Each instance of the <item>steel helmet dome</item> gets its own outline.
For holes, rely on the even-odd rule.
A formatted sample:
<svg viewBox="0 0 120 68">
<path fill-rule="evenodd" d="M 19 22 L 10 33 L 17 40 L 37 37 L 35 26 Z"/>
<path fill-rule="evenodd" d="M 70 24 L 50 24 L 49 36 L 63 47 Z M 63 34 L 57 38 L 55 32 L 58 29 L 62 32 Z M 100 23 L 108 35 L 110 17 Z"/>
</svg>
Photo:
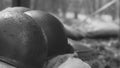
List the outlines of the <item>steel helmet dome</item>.
<svg viewBox="0 0 120 68">
<path fill-rule="evenodd" d="M 44 59 L 46 59 L 47 52 L 47 48 L 44 36 L 41 28 L 36 24 L 32 18 L 22 13 L 12 12 L 0 12 L 0 61 L 4 61 L 5 62 L 13 65 L 18 68 L 41 68 L 44 62 Z"/>
<path fill-rule="evenodd" d="M 41 26 L 42 29 L 43 27 L 44 32 L 46 35 L 46 37 L 48 41 L 48 57 L 56 55 L 61 54 L 69 53 L 71 50 L 71 46 L 69 46 L 67 42 L 67 38 L 64 31 L 64 28 L 61 22 L 54 16 L 48 13 L 37 10 L 31 10 L 33 11 L 28 11 L 24 13 L 30 16 L 37 22 L 39 26 Z"/>
</svg>

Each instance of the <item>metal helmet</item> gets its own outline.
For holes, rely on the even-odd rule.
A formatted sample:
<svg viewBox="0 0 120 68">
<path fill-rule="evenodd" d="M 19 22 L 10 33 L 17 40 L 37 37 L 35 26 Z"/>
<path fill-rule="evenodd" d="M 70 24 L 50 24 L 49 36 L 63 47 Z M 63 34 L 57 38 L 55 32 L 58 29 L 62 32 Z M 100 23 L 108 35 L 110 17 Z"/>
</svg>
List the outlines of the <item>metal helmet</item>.
<svg viewBox="0 0 120 68">
<path fill-rule="evenodd" d="M 43 64 L 45 59 L 46 59 L 47 52 L 47 48 L 44 36 L 41 28 L 36 24 L 34 20 L 32 20 L 32 18 L 22 13 L 8 12 L 0 12 L 0 61 L 2 61 L 10 64 L 18 68 L 41 68 Z"/>
<path fill-rule="evenodd" d="M 67 42 L 67 38 L 64 31 L 64 28 L 61 22 L 54 16 L 48 13 L 37 10 L 31 10 L 33 11 L 28 11 L 24 13 L 32 17 L 44 31 L 44 32 L 46 35 L 46 36 L 48 43 L 48 57 L 53 56 L 60 54 L 63 54 L 71 52 L 71 46 L 69 46 Z"/>
</svg>

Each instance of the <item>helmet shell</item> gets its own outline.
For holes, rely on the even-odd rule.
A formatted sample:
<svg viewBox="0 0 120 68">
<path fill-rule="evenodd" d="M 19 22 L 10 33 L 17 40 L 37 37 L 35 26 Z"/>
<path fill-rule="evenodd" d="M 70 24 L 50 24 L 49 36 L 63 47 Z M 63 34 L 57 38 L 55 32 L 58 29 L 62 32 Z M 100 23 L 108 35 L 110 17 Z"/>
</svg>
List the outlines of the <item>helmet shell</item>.
<svg viewBox="0 0 120 68">
<path fill-rule="evenodd" d="M 8 63 L 12 64 L 17 67 L 20 68 L 41 68 L 43 64 L 45 59 L 46 59 L 47 51 L 47 47 L 46 45 L 44 36 L 41 28 L 36 24 L 34 20 L 32 20 L 32 18 L 22 13 L 12 12 L 1 12 L 0 15 L 0 60 L 1 60 Z"/>
<path fill-rule="evenodd" d="M 69 53 L 71 50 L 71 45 L 70 47 L 67 43 L 67 38 L 65 34 L 63 25 L 62 24 L 57 18 L 52 15 L 51 14 L 36 10 L 31 10 L 33 11 L 28 11 L 24 13 L 32 17 L 44 31 L 44 32 L 46 35 L 46 36 L 48 43 L 48 57 L 53 56 L 60 54 L 62 54 Z"/>
</svg>

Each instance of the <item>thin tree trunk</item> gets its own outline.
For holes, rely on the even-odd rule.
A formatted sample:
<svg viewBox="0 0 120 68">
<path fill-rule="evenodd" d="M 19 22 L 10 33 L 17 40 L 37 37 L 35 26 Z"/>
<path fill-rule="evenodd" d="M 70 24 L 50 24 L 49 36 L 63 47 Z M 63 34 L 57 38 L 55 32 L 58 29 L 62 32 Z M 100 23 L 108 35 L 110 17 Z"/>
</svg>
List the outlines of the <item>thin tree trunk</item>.
<svg viewBox="0 0 120 68">
<path fill-rule="evenodd" d="M 99 0 L 95 0 L 96 4 L 95 2 L 95 8 L 96 6 L 95 10 L 98 10 L 100 6 L 99 2 L 100 4 Z"/>
<path fill-rule="evenodd" d="M 74 12 L 75 14 L 75 19 L 78 19 L 78 12 Z"/>
<path fill-rule="evenodd" d="M 116 7 L 116 17 L 120 18 L 119 17 L 120 13 L 120 4 L 119 0 L 117 0 Z"/>
<path fill-rule="evenodd" d="M 1 0 L 0 5 L 0 10 L 4 9 L 3 8 L 3 0 Z"/>
<path fill-rule="evenodd" d="M 12 5 L 13 7 L 16 6 L 28 7 L 29 9 L 30 5 L 30 0 L 12 0 Z"/>
<path fill-rule="evenodd" d="M 37 0 L 31 0 L 30 7 L 31 9 L 35 9 L 36 1 L 39 1 Z"/>
<path fill-rule="evenodd" d="M 34 10 L 38 9 L 38 7 L 39 1 L 37 0 L 32 0 L 35 1 L 31 3 L 33 3 L 33 9 L 36 9 Z"/>
</svg>

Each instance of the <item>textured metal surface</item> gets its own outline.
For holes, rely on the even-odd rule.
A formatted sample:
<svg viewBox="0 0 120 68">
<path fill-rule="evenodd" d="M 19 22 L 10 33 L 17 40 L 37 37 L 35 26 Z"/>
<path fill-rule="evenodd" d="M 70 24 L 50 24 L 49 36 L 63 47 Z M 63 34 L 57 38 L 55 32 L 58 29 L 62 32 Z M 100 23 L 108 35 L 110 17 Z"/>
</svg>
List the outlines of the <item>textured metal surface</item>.
<svg viewBox="0 0 120 68">
<path fill-rule="evenodd" d="M 43 64 L 44 59 L 46 58 L 47 52 L 47 46 L 46 46 L 44 37 L 41 29 L 32 19 L 32 18 L 26 15 L 14 12 L 6 12 L 2 13 L 1 11 L 0 16 L 0 56 L 3 57 L 8 58 L 15 61 L 15 62 L 12 63 L 18 63 L 18 65 L 15 65 L 19 67 L 21 65 L 25 65 L 25 68 L 40 68 Z M 8 61 L 10 61 L 9 59 Z"/>
<path fill-rule="evenodd" d="M 27 11 L 29 12 L 25 12 L 25 13 L 33 18 L 38 24 L 38 25 L 42 27 L 47 37 L 48 43 L 48 56 L 58 55 L 59 54 L 63 54 L 71 51 L 69 50 L 71 49 L 69 45 L 67 44 L 67 40 L 64 30 L 63 26 L 59 20 L 53 16 L 47 13 L 40 11 Z"/>
</svg>

